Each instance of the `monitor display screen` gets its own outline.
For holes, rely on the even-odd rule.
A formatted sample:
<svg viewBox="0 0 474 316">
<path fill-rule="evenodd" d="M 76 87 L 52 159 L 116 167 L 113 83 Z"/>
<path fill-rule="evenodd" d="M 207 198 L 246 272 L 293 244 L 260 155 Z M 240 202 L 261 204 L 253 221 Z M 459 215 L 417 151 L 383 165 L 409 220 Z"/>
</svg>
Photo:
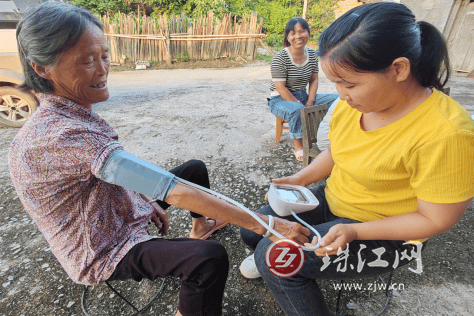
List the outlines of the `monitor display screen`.
<svg viewBox="0 0 474 316">
<path fill-rule="evenodd" d="M 277 187 L 276 191 L 279 197 L 289 202 L 296 203 L 307 203 L 307 201 L 303 194 L 300 191 L 292 189 L 281 188 Z"/>
</svg>

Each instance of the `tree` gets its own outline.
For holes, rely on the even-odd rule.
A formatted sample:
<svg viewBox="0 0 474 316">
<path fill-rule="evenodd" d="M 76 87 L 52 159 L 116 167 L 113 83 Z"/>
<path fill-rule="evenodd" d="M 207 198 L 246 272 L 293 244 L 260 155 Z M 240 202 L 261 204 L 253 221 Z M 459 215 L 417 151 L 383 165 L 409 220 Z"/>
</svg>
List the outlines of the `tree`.
<svg viewBox="0 0 474 316">
<path fill-rule="evenodd" d="M 199 17 L 208 13 L 208 11 L 213 11 L 215 15 L 219 17 L 226 13 L 230 12 L 225 0 L 176 0 L 178 1 L 170 0 L 144 0 L 144 4 L 150 5 L 154 7 L 154 13 L 157 14 L 167 13 L 169 15 L 180 15 L 184 13 L 189 17 Z"/>
<path fill-rule="evenodd" d="M 317 40 L 324 29 L 328 27 L 335 19 L 334 9 L 337 7 L 337 0 L 319 0 L 311 6 L 308 12 L 307 20 L 310 25 L 313 34 L 315 34 L 315 39 Z"/>
<path fill-rule="evenodd" d="M 161 14 L 165 13 L 168 15 L 179 15 L 184 12 L 188 13 L 190 9 L 190 5 L 187 0 L 176 0 L 172 1 L 166 0 L 144 0 L 143 3 L 147 5 L 152 6 L 155 14 Z"/>
<path fill-rule="evenodd" d="M 303 11 L 302 15 L 303 19 L 306 19 L 307 3 L 308 5 L 307 0 L 304 0 Z"/>
<path fill-rule="evenodd" d="M 108 11 L 117 12 L 125 9 L 125 5 L 123 0 L 71 0 L 70 3 L 85 8 L 98 15 L 102 15 Z"/>
</svg>

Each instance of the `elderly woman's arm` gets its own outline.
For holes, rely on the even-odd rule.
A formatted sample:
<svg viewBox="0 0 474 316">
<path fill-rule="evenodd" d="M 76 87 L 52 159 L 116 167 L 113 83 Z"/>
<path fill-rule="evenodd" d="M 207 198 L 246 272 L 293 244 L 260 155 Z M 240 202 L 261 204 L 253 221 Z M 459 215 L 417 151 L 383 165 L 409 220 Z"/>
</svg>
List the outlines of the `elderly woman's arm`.
<svg viewBox="0 0 474 316">
<path fill-rule="evenodd" d="M 207 193 L 177 182 L 177 184 L 169 195 L 165 202 L 200 214 L 211 218 L 218 219 L 243 227 L 261 235 L 265 234 L 266 229 L 252 217 L 244 211 L 217 198 Z M 275 221 L 274 229 L 286 237 L 302 244 L 308 241 L 309 231 L 308 229 L 294 222 L 287 221 L 283 219 L 274 217 Z M 268 217 L 257 213 L 255 214 L 268 223 Z M 269 239 L 276 241 L 278 238 L 272 235 Z"/>
<path fill-rule="evenodd" d="M 244 211 L 207 193 L 180 183 L 175 175 L 123 150 L 117 149 L 104 161 L 99 156 L 96 160 L 100 162 L 98 175 L 100 179 L 106 182 L 124 187 L 139 193 L 147 200 L 148 196 L 208 217 L 221 220 L 244 227 L 259 234 L 264 234 L 267 230 L 251 216 Z M 274 229 L 286 237 L 300 243 L 308 242 L 309 230 L 299 224 L 276 218 Z M 257 215 L 267 223 L 267 216 Z"/>
<path fill-rule="evenodd" d="M 444 204 L 426 202 L 420 199 L 417 200 L 417 210 L 414 212 L 363 223 L 351 224 L 340 224 L 333 226 L 323 238 L 320 243 L 321 247 L 315 251 L 316 255 L 321 256 L 337 254 L 339 248 L 344 249 L 348 243 L 354 240 L 413 240 L 427 238 L 443 233 L 455 225 L 461 218 L 467 209 L 473 199 L 471 198 L 463 202 Z M 311 243 L 315 245 L 315 240 Z"/>
</svg>

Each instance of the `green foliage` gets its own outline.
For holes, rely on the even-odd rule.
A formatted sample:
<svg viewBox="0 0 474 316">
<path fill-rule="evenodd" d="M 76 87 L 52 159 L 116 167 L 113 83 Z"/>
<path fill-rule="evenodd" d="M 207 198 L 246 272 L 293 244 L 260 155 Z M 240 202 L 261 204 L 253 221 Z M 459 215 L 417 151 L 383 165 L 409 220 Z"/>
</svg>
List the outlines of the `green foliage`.
<svg viewBox="0 0 474 316">
<path fill-rule="evenodd" d="M 273 59 L 274 58 L 270 55 L 265 55 L 257 52 L 257 59 L 260 59 L 265 61 L 270 64 L 271 64 L 271 63 Z"/>
<path fill-rule="evenodd" d="M 164 13 L 168 15 L 179 15 L 183 12 L 187 14 L 189 10 L 189 5 L 188 1 L 184 0 L 172 0 L 174 1 L 166 0 L 144 0 L 143 3 L 147 5 L 153 6 L 154 15 L 160 15 Z"/>
<path fill-rule="evenodd" d="M 253 8 L 258 14 L 264 18 L 264 32 L 270 35 L 265 40 L 266 43 L 277 48 L 282 47 L 283 43 L 283 38 L 285 25 L 291 18 L 302 15 L 303 4 L 303 0 L 278 0 L 274 1 L 264 0 L 258 0 L 258 4 Z M 311 42 L 316 42 L 323 30 L 335 20 L 334 10 L 337 6 L 337 0 L 317 0 L 313 1 L 308 1 L 308 8 L 306 14 L 306 19 L 309 23 L 312 35 Z"/>
<path fill-rule="evenodd" d="M 188 62 L 190 59 L 188 54 L 185 50 L 183 53 L 179 54 L 176 58 L 178 62 Z"/>
<path fill-rule="evenodd" d="M 288 0 L 284 0 L 270 1 L 260 0 L 259 4 L 255 6 L 255 10 L 258 12 L 259 16 L 263 17 L 263 27 L 265 32 L 274 35 L 278 35 L 282 36 L 284 32 L 285 25 L 290 19 L 298 15 L 300 11 L 300 7 L 292 6 Z"/>
<path fill-rule="evenodd" d="M 228 11 L 225 0 L 190 0 L 191 3 L 195 6 L 193 10 L 192 15 L 195 17 L 199 17 L 203 15 L 207 14 L 208 11 L 213 11 L 215 15 L 216 16 L 220 17 L 224 14 L 229 12 Z"/>
<path fill-rule="evenodd" d="M 316 41 L 321 33 L 335 20 L 334 8 L 338 7 L 337 6 L 337 0 L 319 0 L 318 2 L 313 4 L 307 11 L 307 20 L 311 28 L 312 34 Z"/>
<path fill-rule="evenodd" d="M 175 1 L 165 0 L 144 0 L 144 3 L 148 5 L 154 6 L 154 15 L 156 16 L 165 13 L 168 15 L 180 15 L 184 13 L 189 17 L 199 17 L 208 13 L 208 11 L 213 11 L 216 16 L 220 17 L 224 14 L 230 12 L 225 0 L 179 0 Z"/>
<path fill-rule="evenodd" d="M 98 15 L 101 15 L 107 12 L 117 12 L 125 9 L 125 5 L 124 0 L 71 0 L 70 3 L 85 8 Z"/>
<path fill-rule="evenodd" d="M 268 45 L 274 47 L 275 50 L 280 50 L 283 46 L 283 34 L 271 34 L 266 38 L 265 37 L 264 42 Z M 280 49 L 278 49 L 279 47 Z"/>
</svg>

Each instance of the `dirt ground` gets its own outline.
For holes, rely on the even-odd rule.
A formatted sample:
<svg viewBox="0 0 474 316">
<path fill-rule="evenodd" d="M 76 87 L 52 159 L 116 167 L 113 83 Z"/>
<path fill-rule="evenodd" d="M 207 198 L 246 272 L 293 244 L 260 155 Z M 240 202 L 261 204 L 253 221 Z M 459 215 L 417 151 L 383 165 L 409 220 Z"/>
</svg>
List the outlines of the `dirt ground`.
<svg viewBox="0 0 474 316">
<path fill-rule="evenodd" d="M 265 205 L 264 196 L 271 179 L 295 173 L 302 168 L 302 164 L 296 162 L 292 154 L 292 147 L 286 133 L 281 144 L 275 144 L 275 119 L 268 109 L 266 98 L 269 94 L 270 70 L 266 63 L 243 64 L 240 68 L 130 71 L 112 72 L 109 78 L 110 99 L 93 108 L 115 128 L 126 150 L 159 166 L 169 169 L 191 159 L 204 160 L 210 172 L 211 188 L 236 200 L 255 210 Z M 81 296 L 83 287 L 72 282 L 51 253 L 49 247 L 19 201 L 9 177 L 6 157 L 9 144 L 18 129 L 0 126 L 0 157 L 4 157 L 0 170 L 0 316 L 41 315 L 81 315 Z M 474 315 L 474 291 L 472 231 L 474 223 L 473 204 L 462 219 L 452 230 L 430 239 L 427 249 L 422 254 L 423 273 L 418 274 L 408 270 L 416 268 L 416 262 L 398 269 L 392 282 L 396 289 L 390 305 L 384 315 Z M 230 270 L 224 298 L 224 315 L 248 315 L 265 316 L 284 315 L 262 280 L 248 280 L 243 278 L 238 269 L 240 262 L 252 252 L 240 240 L 237 227 L 229 225 L 211 237 L 224 245 L 230 257 Z M 89 290 L 86 296 L 86 309 L 90 315 L 120 315 L 130 311 L 104 284 Z M 373 291 L 346 291 L 344 315 L 371 316 L 385 303 L 383 291 L 379 289 Z M 160 297 L 155 299 L 142 315 L 174 315 L 177 307 L 178 282 L 174 279 L 166 279 L 167 286 Z M 452 96 L 474 115 L 474 79 L 453 78 L 450 83 Z M 139 284 L 129 281 L 113 283 L 136 303 L 146 300 L 161 283 L 144 281 Z M 187 211 L 171 207 L 169 211 L 171 225 L 169 237 L 185 237 L 189 232 L 191 220 Z M 338 280 L 322 282 L 321 286 L 330 306 L 335 306 L 337 292 L 334 288 Z M 335 87 L 321 75 L 319 93 L 335 93 Z M 354 280 L 365 288 L 383 285 L 380 280 Z"/>
<path fill-rule="evenodd" d="M 187 69 L 195 69 L 218 68 L 222 68 L 241 67 L 249 64 L 255 64 L 255 61 L 248 61 L 241 58 L 237 59 L 224 57 L 220 58 L 211 60 L 195 60 L 181 61 L 173 60 L 169 66 L 166 62 L 158 62 L 150 64 L 147 70 Z M 136 65 L 127 61 L 123 64 L 111 64 L 111 72 L 115 72 L 135 70 Z"/>
</svg>

